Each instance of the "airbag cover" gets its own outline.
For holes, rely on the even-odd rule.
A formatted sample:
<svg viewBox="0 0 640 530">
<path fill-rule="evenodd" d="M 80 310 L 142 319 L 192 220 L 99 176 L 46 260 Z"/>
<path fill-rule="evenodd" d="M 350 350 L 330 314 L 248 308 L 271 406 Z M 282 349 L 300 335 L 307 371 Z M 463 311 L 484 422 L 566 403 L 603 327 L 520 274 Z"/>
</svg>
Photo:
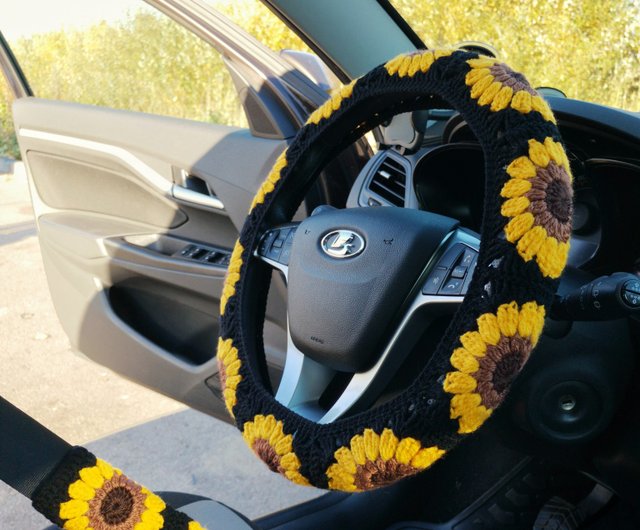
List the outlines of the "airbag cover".
<svg viewBox="0 0 640 530">
<path fill-rule="evenodd" d="M 382 349 L 385 332 L 431 257 L 445 237 L 459 224 L 453 219 L 426 212 L 401 208 L 380 207 L 376 208 L 357 208 L 325 212 L 310 217 L 302 222 L 295 235 L 289 267 L 289 323 L 293 342 L 302 352 L 320 363 L 338 370 L 352 372 L 364 371 L 375 363 Z M 333 257 L 324 250 L 321 243 L 325 236 L 336 230 L 349 230 L 361 236 L 364 241 L 364 249 L 356 255 L 344 257 Z"/>
</svg>

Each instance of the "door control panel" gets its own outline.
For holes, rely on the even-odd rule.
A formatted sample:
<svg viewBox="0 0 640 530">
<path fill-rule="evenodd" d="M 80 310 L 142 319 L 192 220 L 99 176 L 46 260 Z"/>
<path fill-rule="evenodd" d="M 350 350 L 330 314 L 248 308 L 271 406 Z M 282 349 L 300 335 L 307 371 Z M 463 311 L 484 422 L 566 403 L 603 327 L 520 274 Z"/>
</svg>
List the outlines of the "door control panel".
<svg viewBox="0 0 640 530">
<path fill-rule="evenodd" d="M 227 250 L 205 246 L 198 244 L 189 244 L 173 255 L 176 257 L 200 262 L 204 264 L 208 264 L 226 268 L 228 267 L 231 253 Z"/>
</svg>

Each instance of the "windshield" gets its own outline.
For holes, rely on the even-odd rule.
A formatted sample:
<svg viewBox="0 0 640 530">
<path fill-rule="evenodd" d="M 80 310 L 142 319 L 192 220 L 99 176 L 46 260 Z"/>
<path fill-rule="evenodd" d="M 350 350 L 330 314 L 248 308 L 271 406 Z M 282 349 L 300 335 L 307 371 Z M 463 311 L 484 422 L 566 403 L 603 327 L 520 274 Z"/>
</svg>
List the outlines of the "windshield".
<svg viewBox="0 0 640 530">
<path fill-rule="evenodd" d="M 488 44 L 497 50 L 499 58 L 527 76 L 533 86 L 555 87 L 561 90 L 569 97 L 640 112 L 640 0 L 541 0 L 525 2 L 514 2 L 510 0 L 468 0 L 464 2 L 452 2 L 448 0 L 432 0 L 421 2 L 413 0 L 390 0 L 392 4 L 422 39 L 428 47 L 451 47 L 462 41 L 479 41 Z"/>
</svg>

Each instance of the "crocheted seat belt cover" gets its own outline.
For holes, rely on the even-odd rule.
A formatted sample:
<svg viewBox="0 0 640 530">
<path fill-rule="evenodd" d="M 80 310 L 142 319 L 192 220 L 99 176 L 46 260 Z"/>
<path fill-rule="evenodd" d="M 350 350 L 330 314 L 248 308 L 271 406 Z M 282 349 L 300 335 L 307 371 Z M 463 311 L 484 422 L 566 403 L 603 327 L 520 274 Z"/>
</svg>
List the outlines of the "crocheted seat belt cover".
<svg viewBox="0 0 640 530">
<path fill-rule="evenodd" d="M 424 51 L 396 57 L 342 88 L 313 113 L 287 149 L 278 158 L 256 196 L 233 252 L 221 300 L 221 328 L 217 356 L 225 404 L 248 445 L 272 470 L 299 484 L 346 491 L 362 491 L 382 486 L 425 470 L 482 425 L 500 404 L 537 343 L 544 324 L 545 309 L 551 301 L 567 259 L 572 219 L 572 176 L 552 110 L 521 75 L 495 59 L 460 51 Z M 461 113 L 482 146 L 485 157 L 486 186 L 479 262 L 468 294 L 424 369 L 401 394 L 379 407 L 327 424 L 316 424 L 275 401 L 266 377 L 261 333 L 269 274 L 268 267 L 250 258 L 265 228 L 289 220 L 323 165 L 360 135 L 402 111 L 450 106 Z"/>
<path fill-rule="evenodd" d="M 66 530 L 205 530 L 203 526 L 186 515 L 170 507 L 157 495 L 127 477 L 119 470 L 80 447 L 75 447 L 70 450 L 60 463 L 38 487 L 32 497 L 33 507 L 54 523 Z"/>
</svg>

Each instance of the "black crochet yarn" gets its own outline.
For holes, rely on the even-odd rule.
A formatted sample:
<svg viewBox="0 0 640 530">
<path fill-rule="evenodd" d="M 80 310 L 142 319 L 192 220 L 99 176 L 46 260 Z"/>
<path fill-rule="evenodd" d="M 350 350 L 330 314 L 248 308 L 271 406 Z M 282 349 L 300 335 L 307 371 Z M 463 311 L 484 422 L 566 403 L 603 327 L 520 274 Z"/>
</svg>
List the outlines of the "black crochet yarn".
<svg viewBox="0 0 640 530">
<path fill-rule="evenodd" d="M 557 278 L 546 273 L 547 262 L 541 259 L 523 259 L 522 251 L 505 237 L 505 226 L 509 219 L 501 212 L 504 202 L 501 192 L 510 177 L 506 168 L 518 158 L 531 156 L 531 143 L 560 142 L 560 134 L 546 104 L 527 85 L 520 91 L 525 102 L 533 101 L 535 107 L 524 113 L 512 89 L 513 103 L 496 111 L 471 94 L 468 75 L 474 68 L 469 61 L 482 60 L 478 54 L 458 51 L 434 55 L 432 63 L 425 72 L 415 68 L 393 73 L 392 61 L 371 71 L 353 85 L 351 94 L 335 101 L 327 117 L 313 117 L 299 132 L 285 153 L 286 163 L 272 191 L 267 191 L 249 213 L 239 238 L 243 250 L 239 257 L 239 279 L 228 279 L 232 289 L 222 313 L 220 332 L 222 340 L 229 340 L 238 351 L 240 381 L 235 390 L 236 403 L 231 405 L 236 424 L 242 430 L 259 415 L 272 417 L 281 423 L 283 434 L 292 436 L 292 451 L 300 462 L 298 472 L 312 485 L 322 488 L 333 487 L 327 470 L 336 462 L 336 451 L 367 430 L 379 435 L 388 429 L 400 440 L 407 438 L 419 441 L 422 448 L 433 446 L 448 452 L 466 436 L 450 410 L 451 397 L 443 389 L 443 376 L 452 370 L 450 356 L 460 344 L 460 335 L 477 328 L 477 318 L 484 314 L 494 314 L 504 305 L 534 303 L 543 308 L 549 304 L 557 286 Z M 327 162 L 354 140 L 395 114 L 423 108 L 451 107 L 460 112 L 478 139 L 485 154 L 486 182 L 482 239 L 477 269 L 467 295 L 428 363 L 412 384 L 398 396 L 381 406 L 329 424 L 317 424 L 296 414 L 276 401 L 268 387 L 261 334 L 270 270 L 250 257 L 265 228 L 290 220 L 316 176 Z M 521 87 L 523 77 L 512 77 L 505 86 Z M 382 469 L 383 457 L 370 465 Z M 500 92 L 509 97 L 510 90 Z M 356 460 L 359 472 L 363 466 Z"/>
</svg>

